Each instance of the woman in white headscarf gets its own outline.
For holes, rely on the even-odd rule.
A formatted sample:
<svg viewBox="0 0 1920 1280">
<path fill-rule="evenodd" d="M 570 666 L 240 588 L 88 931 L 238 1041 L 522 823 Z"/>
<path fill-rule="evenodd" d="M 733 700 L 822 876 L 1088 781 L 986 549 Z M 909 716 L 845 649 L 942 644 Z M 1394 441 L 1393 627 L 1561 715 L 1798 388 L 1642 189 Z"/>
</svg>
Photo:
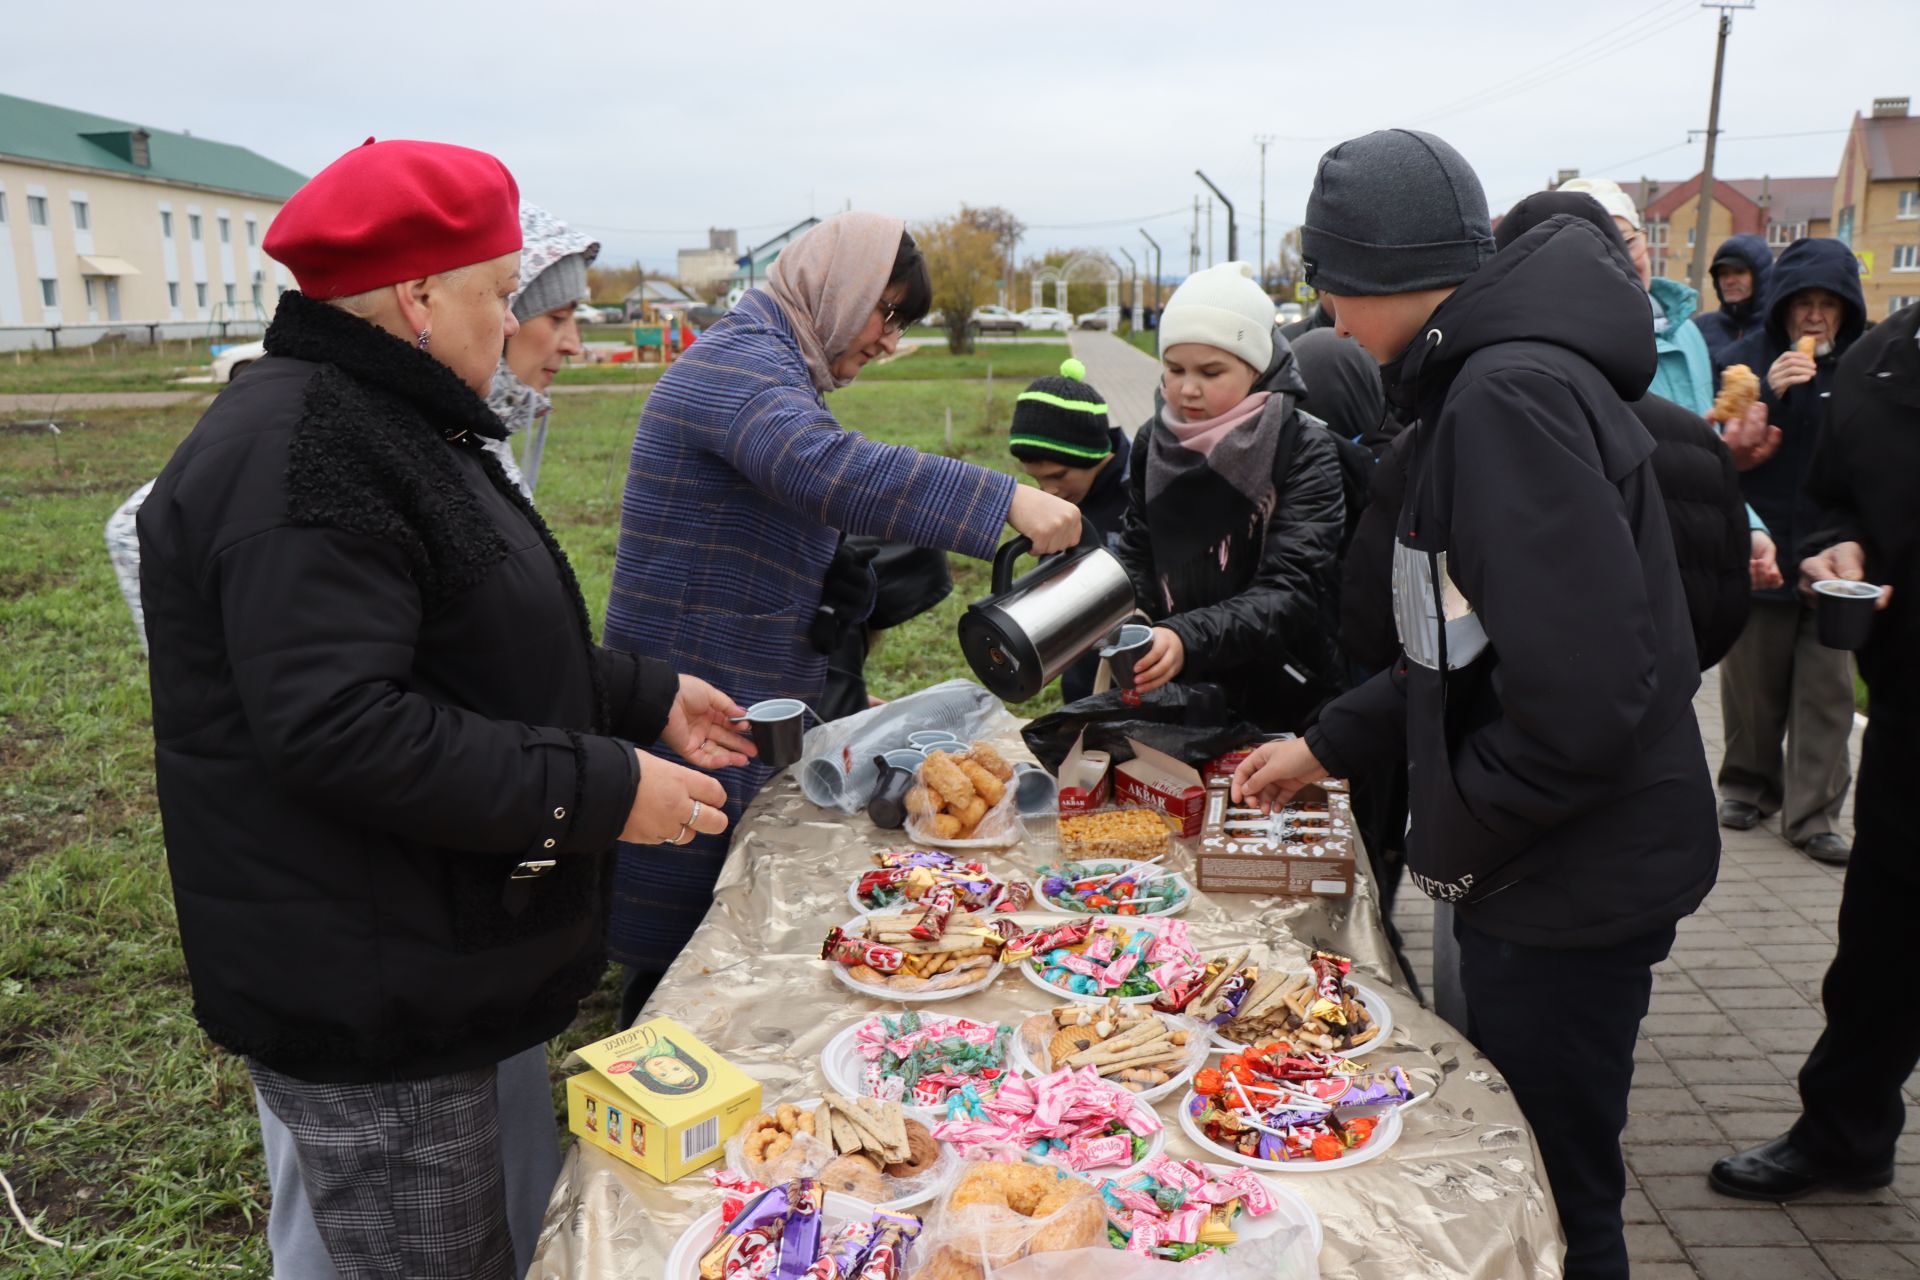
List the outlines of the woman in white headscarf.
<svg viewBox="0 0 1920 1280">
<path fill-rule="evenodd" d="M 597 257 L 600 245 L 539 207 L 522 202 L 519 210 L 523 241 L 517 289 L 509 305 L 520 326 L 508 339 L 487 402 L 507 427 L 509 438 L 487 442 L 507 473 L 530 500 L 536 485 L 552 403 L 546 393 L 566 359 L 582 355 L 584 348 L 573 310 L 589 293 L 587 270 Z M 520 438 L 518 459 L 515 454 L 515 436 Z"/>
</svg>

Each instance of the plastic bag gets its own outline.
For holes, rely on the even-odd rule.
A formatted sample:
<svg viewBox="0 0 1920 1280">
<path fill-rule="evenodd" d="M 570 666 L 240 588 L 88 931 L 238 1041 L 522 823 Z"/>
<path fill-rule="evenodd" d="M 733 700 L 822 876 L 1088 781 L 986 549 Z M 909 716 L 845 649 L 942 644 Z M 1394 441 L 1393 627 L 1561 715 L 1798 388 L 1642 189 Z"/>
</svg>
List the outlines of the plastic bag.
<svg viewBox="0 0 1920 1280">
<path fill-rule="evenodd" d="M 860 1157 L 841 1157 L 827 1140 L 804 1132 L 793 1136 L 789 1145 L 780 1155 L 769 1160 L 753 1160 L 744 1151 L 749 1129 L 743 1126 L 725 1145 L 725 1166 L 767 1185 L 777 1185 L 801 1177 L 819 1177 L 827 1171 L 828 1190 L 849 1194 L 873 1204 L 902 1209 L 923 1204 L 947 1186 L 963 1162 L 950 1146 L 941 1143 L 939 1160 L 925 1172 L 913 1177 L 890 1177 L 875 1170 L 869 1183 L 865 1170 L 852 1170 L 861 1183 L 858 1187 L 832 1175 L 836 1161 L 850 1158 L 867 1165 Z M 810 1113 L 820 1106 L 819 1099 L 807 1099 L 795 1105 Z"/>
<path fill-rule="evenodd" d="M 1002 848 L 1016 843 L 1026 835 L 1024 823 L 1018 811 L 1014 790 L 1010 784 L 998 803 L 989 808 L 970 836 L 964 839 L 944 838 L 933 833 L 917 814 L 909 814 L 904 829 L 913 844 L 963 850 L 972 849 Z"/>
<path fill-rule="evenodd" d="M 965 1163 L 930 1215 L 914 1248 L 912 1280 L 1083 1280 L 1092 1275 L 1104 1280 L 1319 1280 L 1310 1228 L 1294 1219 L 1240 1219 L 1241 1240 L 1225 1252 L 1179 1263 L 1132 1254 L 1108 1244 L 1106 1210 L 1094 1183 L 1033 1165 Z"/>
<path fill-rule="evenodd" d="M 1054 774 L 1084 731 L 1086 749 L 1109 753 L 1116 764 L 1132 758 L 1129 737 L 1195 766 L 1234 748 L 1269 736 L 1264 730 L 1232 713 L 1219 685 L 1173 683 L 1139 696 L 1137 704 L 1128 701 L 1129 695 L 1118 689 L 1095 694 L 1031 722 L 1021 733 L 1027 747 Z"/>
<path fill-rule="evenodd" d="M 921 730 L 946 730 L 965 742 L 992 736 L 1016 726 L 999 699 L 973 681 L 955 678 L 852 716 L 820 724 L 806 735 L 803 756 L 797 766 L 802 792 L 814 804 L 852 815 L 865 806 L 879 778 L 873 758 L 892 748 L 905 747 L 909 733 Z"/>
<path fill-rule="evenodd" d="M 1137 1094 L 1143 1101 L 1155 1102 L 1186 1086 L 1192 1076 L 1213 1049 L 1214 1035 L 1212 1028 L 1184 1016 L 1155 1013 L 1171 1027 L 1189 1035 L 1176 1067 L 1161 1069 L 1169 1078 L 1161 1083 L 1131 1082 L 1103 1074 L 1102 1079 Z M 1015 1029 L 1015 1041 L 1019 1052 L 1031 1066 L 1034 1074 L 1047 1075 L 1065 1064 L 1053 1061 L 1050 1045 L 1056 1033 L 1063 1030 L 1048 1011 L 1028 1016 Z M 1092 1009 L 1098 1006 L 1079 1005 L 1080 1009 Z"/>
</svg>

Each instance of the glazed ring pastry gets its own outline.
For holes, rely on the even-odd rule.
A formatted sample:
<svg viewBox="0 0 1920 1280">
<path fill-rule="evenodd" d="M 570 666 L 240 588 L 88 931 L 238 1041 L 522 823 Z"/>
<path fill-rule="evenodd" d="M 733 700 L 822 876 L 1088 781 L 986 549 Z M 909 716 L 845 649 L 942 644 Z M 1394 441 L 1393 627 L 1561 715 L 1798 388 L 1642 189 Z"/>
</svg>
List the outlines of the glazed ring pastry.
<svg viewBox="0 0 1920 1280">
<path fill-rule="evenodd" d="M 905 1161 L 884 1166 L 883 1172 L 890 1178 L 911 1178 L 926 1173 L 938 1162 L 940 1154 L 939 1144 L 924 1125 L 908 1117 L 904 1121 L 909 1143 L 909 1155 Z"/>
<path fill-rule="evenodd" d="M 825 1190 L 843 1193 L 870 1204 L 885 1203 L 891 1196 L 879 1171 L 870 1160 L 858 1155 L 848 1155 L 837 1158 L 825 1166 L 816 1176 Z"/>
</svg>

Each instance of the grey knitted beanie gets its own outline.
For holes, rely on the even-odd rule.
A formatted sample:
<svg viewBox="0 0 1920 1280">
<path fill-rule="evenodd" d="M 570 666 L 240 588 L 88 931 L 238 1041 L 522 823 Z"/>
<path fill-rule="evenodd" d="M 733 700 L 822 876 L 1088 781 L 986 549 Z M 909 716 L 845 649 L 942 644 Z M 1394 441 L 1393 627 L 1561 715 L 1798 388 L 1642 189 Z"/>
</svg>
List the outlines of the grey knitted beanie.
<svg viewBox="0 0 1920 1280">
<path fill-rule="evenodd" d="M 1467 161 L 1441 138 L 1423 132 L 1391 128 L 1338 144 L 1321 157 L 1301 232 L 1302 254 L 1308 284 L 1336 295 L 1371 296 L 1457 286 L 1493 256 L 1495 248 L 1484 189 Z"/>
</svg>

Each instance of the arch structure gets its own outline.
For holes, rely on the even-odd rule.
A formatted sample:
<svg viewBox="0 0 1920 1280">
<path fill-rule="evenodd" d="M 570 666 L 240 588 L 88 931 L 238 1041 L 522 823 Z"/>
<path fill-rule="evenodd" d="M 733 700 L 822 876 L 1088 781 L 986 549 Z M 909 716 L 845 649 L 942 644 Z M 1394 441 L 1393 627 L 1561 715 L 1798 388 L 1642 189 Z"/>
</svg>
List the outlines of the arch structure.
<svg viewBox="0 0 1920 1280">
<path fill-rule="evenodd" d="M 1119 302 L 1120 274 L 1116 265 L 1106 257 L 1078 254 L 1062 264 L 1042 266 L 1033 273 L 1031 284 L 1031 306 L 1037 308 L 1043 305 L 1043 285 L 1053 285 L 1055 295 L 1054 304 L 1058 310 L 1067 311 L 1068 287 L 1072 282 L 1103 281 L 1106 287 L 1106 306 L 1117 309 Z"/>
</svg>

